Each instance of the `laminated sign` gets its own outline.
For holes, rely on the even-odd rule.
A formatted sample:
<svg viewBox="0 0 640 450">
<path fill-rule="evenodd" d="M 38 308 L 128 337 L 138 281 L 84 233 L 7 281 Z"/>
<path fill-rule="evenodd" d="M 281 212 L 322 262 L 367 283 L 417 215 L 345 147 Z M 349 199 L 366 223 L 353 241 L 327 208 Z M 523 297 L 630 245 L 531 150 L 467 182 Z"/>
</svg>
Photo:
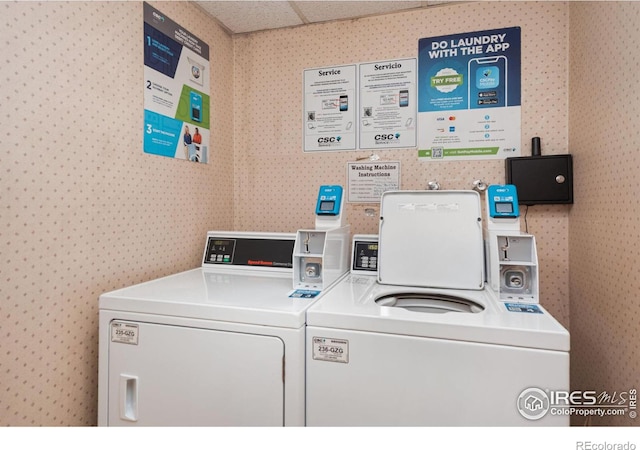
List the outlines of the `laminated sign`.
<svg viewBox="0 0 640 450">
<path fill-rule="evenodd" d="M 209 160 L 210 115 L 209 46 L 194 35 L 148 4 L 144 3 L 144 131 L 143 148 L 146 153 L 203 163 Z"/>
<path fill-rule="evenodd" d="M 419 39 L 418 74 L 418 157 L 426 161 L 502 159 L 521 155 L 521 31 L 519 27 L 500 29 Z"/>
</svg>

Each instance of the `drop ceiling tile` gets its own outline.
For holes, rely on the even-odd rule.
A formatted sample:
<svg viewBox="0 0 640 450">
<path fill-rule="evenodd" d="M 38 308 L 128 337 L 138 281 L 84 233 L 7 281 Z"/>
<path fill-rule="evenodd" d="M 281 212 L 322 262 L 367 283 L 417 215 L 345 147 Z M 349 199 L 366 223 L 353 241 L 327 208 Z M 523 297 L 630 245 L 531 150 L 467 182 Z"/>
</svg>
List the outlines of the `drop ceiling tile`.
<svg viewBox="0 0 640 450">
<path fill-rule="evenodd" d="M 198 1 L 197 3 L 206 11 L 218 20 L 233 33 L 243 33 L 267 29 L 271 29 L 299 25 L 303 24 L 297 13 L 292 9 L 288 1 Z"/>
<path fill-rule="evenodd" d="M 320 22 L 343 19 L 354 18 L 386 13 L 420 7 L 424 6 L 424 2 L 420 1 L 295 1 L 295 5 L 309 22 Z"/>
</svg>

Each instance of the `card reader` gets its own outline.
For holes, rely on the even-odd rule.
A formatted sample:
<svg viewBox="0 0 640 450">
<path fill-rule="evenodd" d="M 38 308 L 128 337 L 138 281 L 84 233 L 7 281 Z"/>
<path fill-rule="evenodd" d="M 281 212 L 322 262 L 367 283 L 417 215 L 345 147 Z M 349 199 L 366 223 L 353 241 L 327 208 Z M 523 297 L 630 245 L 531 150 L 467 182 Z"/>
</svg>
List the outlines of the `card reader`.
<svg viewBox="0 0 640 450">
<path fill-rule="evenodd" d="M 519 217 L 518 199 L 515 185 L 490 185 L 486 193 L 489 207 L 489 214 L 491 218 L 515 218 Z"/>
<path fill-rule="evenodd" d="M 317 202 L 316 211 L 316 215 L 321 216 L 335 216 L 339 215 L 342 201 L 343 190 L 342 186 L 334 185 L 324 185 L 320 187 Z"/>
</svg>

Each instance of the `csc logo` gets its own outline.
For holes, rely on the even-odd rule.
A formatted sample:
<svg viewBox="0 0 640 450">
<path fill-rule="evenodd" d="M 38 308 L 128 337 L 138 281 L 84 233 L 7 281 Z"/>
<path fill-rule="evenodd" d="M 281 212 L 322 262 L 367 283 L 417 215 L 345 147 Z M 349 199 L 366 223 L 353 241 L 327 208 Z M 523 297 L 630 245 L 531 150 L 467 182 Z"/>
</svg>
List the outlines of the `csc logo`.
<svg viewBox="0 0 640 450">
<path fill-rule="evenodd" d="M 336 137 L 320 137 L 317 142 L 322 144 L 323 143 L 330 143 L 339 142 L 341 139 L 340 135 Z"/>
<path fill-rule="evenodd" d="M 375 136 L 374 138 L 376 141 L 383 140 L 389 140 L 398 139 L 400 136 L 399 132 L 395 134 L 380 134 Z"/>
</svg>

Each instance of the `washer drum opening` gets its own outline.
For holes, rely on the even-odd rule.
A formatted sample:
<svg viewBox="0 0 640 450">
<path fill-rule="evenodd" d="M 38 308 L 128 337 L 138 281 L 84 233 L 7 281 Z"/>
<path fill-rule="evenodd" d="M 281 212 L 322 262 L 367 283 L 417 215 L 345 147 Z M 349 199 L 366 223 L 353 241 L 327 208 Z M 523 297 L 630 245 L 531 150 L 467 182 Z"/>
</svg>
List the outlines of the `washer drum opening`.
<svg viewBox="0 0 640 450">
<path fill-rule="evenodd" d="M 414 312 L 433 313 L 446 313 L 450 312 L 467 313 L 478 313 L 484 310 L 483 306 L 471 300 L 444 294 L 416 293 L 395 293 L 378 297 L 375 301 L 379 306 L 398 307 Z"/>
</svg>

